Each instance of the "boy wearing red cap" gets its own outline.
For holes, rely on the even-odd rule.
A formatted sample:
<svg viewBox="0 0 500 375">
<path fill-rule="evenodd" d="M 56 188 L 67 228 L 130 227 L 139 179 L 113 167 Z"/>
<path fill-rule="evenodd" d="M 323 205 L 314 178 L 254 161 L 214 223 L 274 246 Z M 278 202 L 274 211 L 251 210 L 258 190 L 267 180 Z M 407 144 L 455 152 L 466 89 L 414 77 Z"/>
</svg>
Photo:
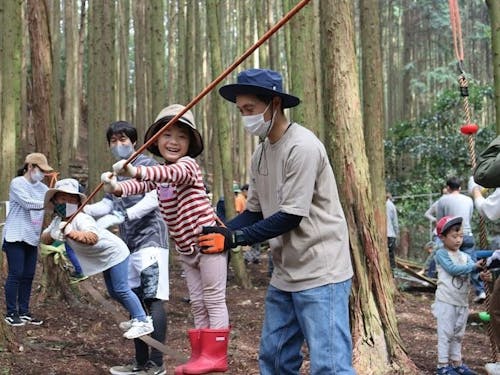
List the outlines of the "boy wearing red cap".
<svg viewBox="0 0 500 375">
<path fill-rule="evenodd" d="M 438 222 L 436 226 L 437 233 L 442 242 L 441 247 L 436 252 L 435 258 L 438 275 L 438 284 L 435 295 L 435 301 L 432 307 L 432 311 L 437 320 L 438 352 L 438 359 L 437 374 L 458 375 L 475 375 L 476 373 L 469 369 L 462 361 L 461 346 L 462 339 L 464 335 L 469 312 L 468 307 L 468 299 L 470 288 L 470 273 L 482 269 L 484 260 L 474 263 L 470 256 L 459 250 L 463 240 L 462 217 L 443 216 Z"/>
</svg>

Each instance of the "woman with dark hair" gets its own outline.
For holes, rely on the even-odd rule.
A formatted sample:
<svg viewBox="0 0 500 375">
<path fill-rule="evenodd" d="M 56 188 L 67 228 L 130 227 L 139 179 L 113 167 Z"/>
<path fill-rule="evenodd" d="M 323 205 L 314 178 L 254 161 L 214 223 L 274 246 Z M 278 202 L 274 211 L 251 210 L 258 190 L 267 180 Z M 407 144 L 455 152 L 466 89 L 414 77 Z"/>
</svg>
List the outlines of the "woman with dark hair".
<svg viewBox="0 0 500 375">
<path fill-rule="evenodd" d="M 5 283 L 6 313 L 5 322 L 12 326 L 20 326 L 26 323 L 39 325 L 44 322 L 33 317 L 30 312 L 29 303 L 34 275 L 37 261 L 37 249 L 40 239 L 40 234 L 43 222 L 44 210 L 44 197 L 48 187 L 42 182 L 46 173 L 53 171 L 52 167 L 48 164 L 46 156 L 40 153 L 32 153 L 26 156 L 24 165 L 18 172 L 17 176 L 10 182 L 9 197 L 9 210 L 6 220 L 2 237 L 3 243 L 2 248 L 6 254 L 8 266 L 8 275 Z"/>
</svg>

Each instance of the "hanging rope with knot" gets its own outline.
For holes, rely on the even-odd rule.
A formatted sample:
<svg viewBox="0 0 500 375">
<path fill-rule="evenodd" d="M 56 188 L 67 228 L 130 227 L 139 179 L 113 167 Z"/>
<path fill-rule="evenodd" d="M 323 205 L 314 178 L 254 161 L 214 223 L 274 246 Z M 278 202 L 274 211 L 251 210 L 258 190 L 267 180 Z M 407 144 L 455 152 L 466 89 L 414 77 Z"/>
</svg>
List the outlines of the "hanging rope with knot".
<svg viewBox="0 0 500 375">
<path fill-rule="evenodd" d="M 460 74 L 458 79 L 460 92 L 462 99 L 464 111 L 464 117 L 465 123 L 461 126 L 460 130 L 467 138 L 467 143 L 470 159 L 472 172 L 476 169 L 475 135 L 479 128 L 477 124 L 472 122 L 472 109 L 469 101 L 468 82 L 464 69 L 464 54 L 462 33 L 459 10 L 457 0 L 449 0 L 450 18 L 455 54 L 458 62 L 458 69 Z M 480 245 L 482 249 L 488 248 L 486 225 L 484 217 L 480 214 L 479 218 L 480 240 Z M 491 352 L 491 357 L 493 362 L 497 362 L 497 347 L 495 341 L 491 323 L 487 323 L 487 329 L 490 342 Z M 491 314 L 490 305 L 490 283 L 484 282 L 487 297 L 485 302 L 487 311 Z"/>
</svg>

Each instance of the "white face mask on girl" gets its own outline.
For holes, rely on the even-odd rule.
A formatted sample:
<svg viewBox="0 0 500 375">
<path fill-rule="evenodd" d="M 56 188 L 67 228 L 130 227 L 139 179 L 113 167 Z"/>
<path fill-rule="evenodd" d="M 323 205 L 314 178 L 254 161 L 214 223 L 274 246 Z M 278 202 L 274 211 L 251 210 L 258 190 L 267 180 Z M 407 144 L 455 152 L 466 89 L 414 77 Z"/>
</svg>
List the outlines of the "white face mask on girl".
<svg viewBox="0 0 500 375">
<path fill-rule="evenodd" d="M 264 115 L 269 108 L 271 104 L 271 102 L 262 113 L 256 115 L 252 115 L 242 116 L 244 127 L 247 132 L 253 135 L 258 136 L 263 139 L 267 134 L 271 126 L 272 120 L 266 121 L 265 122 Z"/>
<path fill-rule="evenodd" d="M 45 176 L 45 174 L 37 167 L 30 172 L 30 176 L 33 182 L 39 182 L 43 180 Z"/>
</svg>

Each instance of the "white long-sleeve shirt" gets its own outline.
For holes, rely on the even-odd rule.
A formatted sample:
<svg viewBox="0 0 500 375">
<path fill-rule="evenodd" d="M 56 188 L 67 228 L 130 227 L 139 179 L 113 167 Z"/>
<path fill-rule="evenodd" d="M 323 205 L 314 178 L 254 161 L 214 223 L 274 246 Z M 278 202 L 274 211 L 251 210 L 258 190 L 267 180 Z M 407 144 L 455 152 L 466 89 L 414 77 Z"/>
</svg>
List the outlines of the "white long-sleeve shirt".
<svg viewBox="0 0 500 375">
<path fill-rule="evenodd" d="M 496 189 L 495 191 L 486 198 L 481 196 L 474 199 L 474 203 L 476 208 L 481 215 L 487 218 L 492 221 L 500 219 L 500 189 Z"/>
<path fill-rule="evenodd" d="M 9 213 L 6 219 L 3 234 L 3 239 L 8 242 L 24 242 L 34 246 L 38 246 L 40 234 L 42 228 L 44 212 L 43 210 L 45 193 L 49 188 L 41 182 L 32 183 L 23 176 L 13 178 L 10 184 L 9 197 Z"/>
</svg>

